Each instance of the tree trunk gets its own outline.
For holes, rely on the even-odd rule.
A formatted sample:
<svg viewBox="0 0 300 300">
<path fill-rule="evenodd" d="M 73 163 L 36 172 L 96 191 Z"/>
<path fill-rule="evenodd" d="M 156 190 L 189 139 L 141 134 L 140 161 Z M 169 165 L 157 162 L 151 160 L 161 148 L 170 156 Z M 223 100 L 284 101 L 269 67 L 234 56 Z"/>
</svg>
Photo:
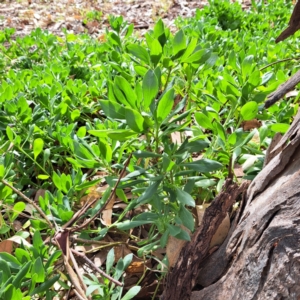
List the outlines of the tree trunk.
<svg viewBox="0 0 300 300">
<path fill-rule="evenodd" d="M 183 250 L 177 263 L 167 279 L 167 285 L 162 298 L 165 299 L 219 300 L 278 299 L 300 300 L 300 294 L 300 142 L 300 111 L 299 111 L 290 129 L 270 152 L 270 156 L 279 153 L 272 158 L 248 188 L 244 203 L 234 221 L 227 238 L 219 249 L 207 258 L 207 253 L 202 254 L 204 244 L 209 240 L 210 236 L 193 237 L 192 241 Z M 199 270 L 197 279 L 195 279 L 195 269 Z M 199 252 L 190 252 L 186 249 L 195 249 Z M 239 193 L 231 189 L 229 194 Z M 199 290 L 191 292 L 193 287 Z M 193 269 L 192 273 L 189 269 Z"/>
</svg>

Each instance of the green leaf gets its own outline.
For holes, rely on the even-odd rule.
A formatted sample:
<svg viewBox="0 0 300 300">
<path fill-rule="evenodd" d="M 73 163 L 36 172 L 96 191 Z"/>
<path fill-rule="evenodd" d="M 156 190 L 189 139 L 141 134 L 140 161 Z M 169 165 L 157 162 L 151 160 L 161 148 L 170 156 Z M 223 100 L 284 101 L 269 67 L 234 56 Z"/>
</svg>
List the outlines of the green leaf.
<svg viewBox="0 0 300 300">
<path fill-rule="evenodd" d="M 133 109 L 127 108 L 125 108 L 125 115 L 127 123 L 130 128 L 131 129 L 138 133 L 143 131 L 144 119 L 142 115 L 137 111 Z"/>
<path fill-rule="evenodd" d="M 250 74 L 252 70 L 255 65 L 254 63 L 253 65 L 253 60 L 254 56 L 252 55 L 250 55 L 246 57 L 245 58 L 242 63 L 242 73 L 244 78 Z"/>
<path fill-rule="evenodd" d="M 57 189 L 62 190 L 61 178 L 60 177 L 54 170 L 53 173 L 52 178 L 53 182 L 57 188 Z"/>
<path fill-rule="evenodd" d="M 24 264 L 17 274 L 15 276 L 12 282 L 12 286 L 13 285 L 17 288 L 21 287 L 21 284 L 23 280 L 24 280 L 26 275 L 29 270 L 29 269 L 33 262 L 29 261 L 28 262 Z"/>
<path fill-rule="evenodd" d="M 72 111 L 71 114 L 71 120 L 74 121 L 78 118 L 80 117 L 80 111 L 77 109 L 76 109 Z"/>
<path fill-rule="evenodd" d="M 261 80 L 260 76 L 260 72 L 259 70 L 255 70 L 250 76 L 248 80 L 248 81 L 252 86 L 256 87 L 260 85 Z"/>
<path fill-rule="evenodd" d="M 114 90 L 115 94 L 117 91 L 117 95 L 116 95 L 119 101 L 126 105 L 126 104 L 133 108 L 137 108 L 136 107 L 137 98 L 135 93 L 128 81 L 123 77 L 121 76 L 117 76 L 115 77 L 114 86 Z M 120 93 L 118 92 L 121 91 L 122 95 L 122 97 Z M 125 95 L 125 104 L 124 101 L 124 97 Z"/>
<path fill-rule="evenodd" d="M 183 54 L 185 49 L 186 49 L 186 38 L 182 29 L 176 33 L 176 34 L 173 41 L 173 55 L 177 57 L 182 55 Z"/>
<path fill-rule="evenodd" d="M 188 228 L 191 231 L 195 230 L 194 229 L 195 224 L 194 223 L 194 219 L 192 213 L 183 206 L 185 205 L 181 205 L 180 208 L 179 214 L 179 218 L 180 218 L 184 226 Z M 178 235 L 175 236 L 178 238 Z"/>
<path fill-rule="evenodd" d="M 195 207 L 195 202 L 192 196 L 188 193 L 183 190 L 179 189 L 181 188 L 176 188 L 176 192 L 177 198 L 178 200 L 181 204 L 190 206 Z"/>
<path fill-rule="evenodd" d="M 12 99 L 13 97 L 13 91 L 11 86 L 9 86 L 11 85 L 7 86 L 3 94 L 3 96 L 6 102 L 7 101 L 8 101 Z"/>
<path fill-rule="evenodd" d="M 32 277 L 35 274 L 37 274 L 36 281 L 37 283 L 41 283 L 45 281 L 45 272 L 43 264 L 41 260 L 41 257 L 38 257 L 34 262 L 31 271 Z"/>
<path fill-rule="evenodd" d="M 13 222 L 24 209 L 25 209 L 26 205 L 25 203 L 20 201 L 21 202 L 18 202 L 14 205 L 13 210 L 12 220 Z"/>
<path fill-rule="evenodd" d="M 189 143 L 187 138 L 184 142 L 176 152 L 176 154 L 180 154 L 186 152 L 186 151 L 190 153 L 196 152 L 200 152 L 201 151 L 209 146 L 209 144 L 207 141 L 201 140 L 197 140 Z"/>
<path fill-rule="evenodd" d="M 182 61 L 182 62 L 187 63 L 203 63 L 208 59 L 210 55 L 210 51 L 206 49 L 202 49 L 200 50 L 199 50 L 190 55 L 189 57 L 183 60 Z"/>
<path fill-rule="evenodd" d="M 197 44 L 197 38 L 192 38 L 189 42 L 187 47 L 182 57 L 181 56 L 181 61 L 183 61 L 191 55 L 195 49 Z"/>
<path fill-rule="evenodd" d="M 14 140 L 14 133 L 10 127 L 11 126 L 7 126 L 6 129 L 6 133 L 8 137 L 8 138 L 10 141 L 11 142 L 15 141 Z"/>
<path fill-rule="evenodd" d="M 195 182 L 195 186 L 198 187 L 202 187 L 200 188 L 207 189 L 209 187 L 214 186 L 216 185 L 216 181 L 212 179 L 202 179 L 200 180 Z"/>
<path fill-rule="evenodd" d="M 158 188 L 162 180 L 158 180 L 148 187 L 142 195 L 137 199 L 137 203 L 140 204 L 142 204 L 146 202 L 151 200 L 151 199 L 157 191 Z"/>
<path fill-rule="evenodd" d="M 123 129 L 118 129 L 114 130 L 89 130 L 88 132 L 92 135 L 102 138 L 106 138 L 108 137 L 114 140 L 117 140 L 122 141 L 127 139 L 137 134 L 135 131 Z"/>
<path fill-rule="evenodd" d="M 158 80 L 153 70 L 147 70 L 149 71 L 145 74 L 142 85 L 143 95 L 144 102 L 143 105 L 145 109 L 148 109 L 158 93 L 159 89 Z"/>
<path fill-rule="evenodd" d="M 191 238 L 188 232 L 182 229 L 179 234 L 178 233 L 175 237 L 178 239 L 189 241 L 191 241 Z"/>
<path fill-rule="evenodd" d="M 255 118 L 258 112 L 258 104 L 254 101 L 249 101 L 251 102 L 247 102 L 241 109 L 241 115 L 244 121 L 245 120 L 251 120 Z"/>
<path fill-rule="evenodd" d="M 154 34 L 154 37 L 157 38 L 160 43 L 163 48 L 165 44 L 167 40 L 167 38 L 165 33 L 165 29 L 163 21 L 160 18 L 157 23 L 155 25 L 153 30 Z"/>
<path fill-rule="evenodd" d="M 224 143 L 226 143 L 226 134 L 223 126 L 216 120 L 215 120 L 213 124 L 213 125 L 217 132 L 219 137 L 221 138 Z"/>
<path fill-rule="evenodd" d="M 286 133 L 290 126 L 289 124 L 281 123 L 278 123 L 270 125 L 270 129 L 275 132 Z"/>
<path fill-rule="evenodd" d="M 39 250 L 40 252 L 45 245 L 44 244 L 43 238 L 42 240 L 40 231 L 35 231 L 33 235 L 33 246 L 34 248 Z"/>
<path fill-rule="evenodd" d="M 180 164 L 180 166 L 182 166 L 195 171 L 203 173 L 211 172 L 216 171 L 222 168 L 223 165 L 220 163 L 219 162 L 208 159 L 201 159 L 193 162 Z"/>
<path fill-rule="evenodd" d="M 39 179 L 44 180 L 46 180 L 51 176 L 43 174 L 40 174 L 36 177 Z"/>
<path fill-rule="evenodd" d="M 30 294 L 30 296 L 32 296 L 36 294 L 42 293 L 50 289 L 59 278 L 60 276 L 61 275 L 57 274 L 34 289 Z"/>
<path fill-rule="evenodd" d="M 0 167 L 0 179 L 4 179 L 3 178 L 5 174 L 5 169 L 4 165 L 1 164 Z"/>
<path fill-rule="evenodd" d="M 107 255 L 106 262 L 106 273 L 109 274 L 113 265 L 115 258 L 114 252 L 114 248 L 111 248 Z"/>
<path fill-rule="evenodd" d="M 154 39 L 150 47 L 150 56 L 152 63 L 156 66 L 160 60 L 160 59 L 162 55 L 162 49 L 161 45 L 157 39 Z"/>
<path fill-rule="evenodd" d="M 33 143 L 33 147 L 34 159 L 36 159 L 39 154 L 43 151 L 44 143 L 44 141 L 40 138 L 36 138 L 38 139 L 35 139 Z"/>
<path fill-rule="evenodd" d="M 130 220 L 126 220 L 126 221 L 116 224 L 116 227 L 121 230 L 128 230 L 133 228 L 136 227 L 147 224 L 153 223 L 153 221 L 145 220 L 147 221 L 141 220 L 136 221 Z"/>
<path fill-rule="evenodd" d="M 172 88 L 166 92 L 159 101 L 158 103 L 156 115 L 159 122 L 160 123 L 162 123 L 171 111 L 174 104 L 174 89 Z"/>
<path fill-rule="evenodd" d="M 212 121 L 208 116 L 201 112 L 196 112 L 195 115 L 196 122 L 202 127 L 205 129 L 212 129 L 214 128 L 213 125 Z"/>
<path fill-rule="evenodd" d="M 125 119 L 125 109 L 123 106 L 116 102 L 112 100 L 100 100 L 98 101 L 100 104 L 102 109 L 107 117 L 109 117 L 113 119 Z"/>
<path fill-rule="evenodd" d="M 128 291 L 121 299 L 122 300 L 128 300 L 132 299 L 140 292 L 141 288 L 140 286 L 135 286 L 131 287 Z"/>
<path fill-rule="evenodd" d="M 4 252 L 0 252 L 0 260 L 2 260 L 6 262 L 9 266 L 10 268 L 19 269 L 20 263 L 15 257 L 8 253 Z"/>
<path fill-rule="evenodd" d="M 127 48 L 128 52 L 138 58 L 145 63 L 149 65 L 150 65 L 150 58 L 148 53 L 146 49 L 139 45 L 135 44 L 130 44 L 126 46 L 128 47 Z"/>
</svg>

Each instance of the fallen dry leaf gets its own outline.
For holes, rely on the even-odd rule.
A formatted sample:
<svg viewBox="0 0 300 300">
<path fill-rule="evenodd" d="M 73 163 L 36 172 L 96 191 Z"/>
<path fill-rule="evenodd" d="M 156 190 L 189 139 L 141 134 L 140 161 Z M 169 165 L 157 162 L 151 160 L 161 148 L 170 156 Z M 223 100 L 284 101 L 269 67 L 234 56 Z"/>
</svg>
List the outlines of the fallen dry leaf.
<svg viewBox="0 0 300 300">
<path fill-rule="evenodd" d="M 1 242 L 0 243 L 0 252 L 5 252 L 11 254 L 13 250 L 13 241 L 9 240 L 5 240 Z"/>
</svg>

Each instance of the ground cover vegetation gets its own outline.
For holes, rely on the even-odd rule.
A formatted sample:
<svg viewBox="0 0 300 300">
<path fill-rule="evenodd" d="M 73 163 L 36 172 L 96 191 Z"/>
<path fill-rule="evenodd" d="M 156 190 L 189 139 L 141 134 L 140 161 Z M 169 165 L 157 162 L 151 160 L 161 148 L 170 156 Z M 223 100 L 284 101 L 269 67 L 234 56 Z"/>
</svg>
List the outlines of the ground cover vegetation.
<svg viewBox="0 0 300 300">
<path fill-rule="evenodd" d="M 263 109 L 265 98 L 298 69 L 297 35 L 283 43 L 275 44 L 275 39 L 288 22 L 292 5 L 283 1 L 253 1 L 250 11 L 243 11 L 238 3 L 232 4 L 228 1 L 210 0 L 209 5 L 197 11 L 194 18 L 175 20 L 179 30 L 172 34 L 160 19 L 142 38 L 138 38 L 131 24 L 124 21 L 122 17 L 110 16 L 110 29 L 97 40 L 87 34 L 73 35 L 65 31 L 62 38 L 38 29 L 26 36 L 13 39 L 14 29 L 6 29 L 0 33 L 0 107 L 0 204 L 1 208 L 0 221 L 0 299 L 50 299 L 59 298 L 70 290 L 70 281 L 75 287 L 74 292 L 93 299 L 131 299 L 135 297 L 154 298 L 159 295 L 168 264 L 164 249 L 170 236 L 187 241 L 197 225 L 197 207 L 211 201 L 218 193 L 227 177 L 237 179 L 253 179 L 263 166 L 264 155 L 274 133 L 287 131 L 298 108 L 297 93 L 293 92 L 283 101 L 267 109 Z M 65 257 L 78 254 L 79 250 L 92 261 L 90 268 L 102 265 L 106 275 L 97 270 L 80 268 L 75 273 Z M 94 261 L 100 252 L 102 261 L 101 265 Z M 82 281 L 76 289 L 76 280 Z M 119 255 L 121 245 L 124 255 Z"/>
</svg>

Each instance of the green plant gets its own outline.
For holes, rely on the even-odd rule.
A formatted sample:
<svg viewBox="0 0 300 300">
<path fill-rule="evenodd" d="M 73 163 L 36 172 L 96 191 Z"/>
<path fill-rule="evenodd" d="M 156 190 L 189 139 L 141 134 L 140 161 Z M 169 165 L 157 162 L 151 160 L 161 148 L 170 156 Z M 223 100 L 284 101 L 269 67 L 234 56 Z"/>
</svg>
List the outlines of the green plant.
<svg viewBox="0 0 300 300">
<path fill-rule="evenodd" d="M 131 287 L 121 299 L 120 296 L 122 293 L 123 287 L 117 286 L 113 283 L 109 287 L 110 280 L 103 277 L 101 281 L 95 275 L 91 274 L 89 279 L 87 276 L 83 279 L 88 287 L 87 292 L 87 296 L 91 295 L 97 289 L 97 296 L 93 296 L 93 299 L 103 299 L 112 300 L 116 299 L 127 300 L 133 299 L 138 293 L 142 287 L 137 286 Z M 120 258 L 116 264 L 115 269 L 113 266 L 115 258 L 114 252 L 113 247 L 108 253 L 107 257 L 106 268 L 106 274 L 112 274 L 112 279 L 119 280 L 126 269 L 132 261 L 132 254 L 129 254 L 123 258 Z"/>
<path fill-rule="evenodd" d="M 29 228 L 28 233 L 33 239 L 42 241 L 37 237 L 45 234 L 53 236 L 58 229 L 62 229 L 80 210 L 81 201 L 97 185 L 101 185 L 101 192 L 93 196 L 96 203 L 75 220 L 73 228 L 80 239 L 91 242 L 101 242 L 107 234 L 125 237 L 127 245 L 134 245 L 134 252 L 141 257 L 151 257 L 157 249 L 165 246 L 170 235 L 189 241 L 189 234 L 182 229 L 182 225 L 192 231 L 196 228 L 192 207 L 212 200 L 220 190 L 227 176 L 235 177 L 235 164 L 243 165 L 246 179 L 252 179 L 261 170 L 265 151 L 275 132 L 285 132 L 299 106 L 296 96 L 264 110 L 262 106 L 267 95 L 288 78 L 287 67 L 294 73 L 299 51 L 293 42 L 277 45 L 272 43 L 277 33 L 268 29 L 274 23 L 285 24 L 283 1 L 272 1 L 268 4 L 255 3 L 249 12 L 242 11 L 238 4 L 230 5 L 228 1 L 211 1 L 211 9 L 198 10 L 194 18 L 177 20 L 178 31 L 173 35 L 160 19 L 141 41 L 135 37 L 132 24 L 125 22 L 122 17 L 110 17 L 111 30 L 107 30 L 102 43 L 85 34 L 77 36 L 66 32 L 62 39 L 39 29 L 22 38 L 11 39 L 14 30 L 8 29 L 0 33 L 1 50 L 0 59 L 0 195 L 2 212 L 0 233 L 3 240 L 17 233 L 12 224 L 27 208 L 28 199 L 46 189 L 37 199 L 26 224 Z M 48 273 L 47 261 L 53 253 L 58 253 L 54 246 L 43 245 L 41 253 L 22 246 L 2 260 L 14 261 L 14 265 L 5 265 L 12 277 L 24 274 L 21 285 L 13 285 L 6 277 L 2 293 L 26 297 L 43 283 L 27 278 L 35 263 L 42 266 L 44 281 L 57 280 L 56 255 Z M 97 291 L 104 297 L 121 297 L 122 289 L 91 274 L 85 278 L 90 292 Z M 112 205 L 109 223 L 101 220 L 102 209 L 112 194 L 122 203 L 122 210 Z M 112 276 L 120 277 L 129 261 L 129 256 L 107 270 Z M 251 131 L 244 129 L 243 123 L 255 120 L 258 125 Z M 29 253 L 27 261 L 18 261 L 18 249 Z M 65 289 L 68 278 L 60 278 L 58 282 Z M 96 219 L 81 229 L 81 223 L 90 218 Z M 54 290 L 41 291 L 42 296 L 53 295 Z M 161 269 L 165 259 L 154 268 Z M 142 237 L 139 229 L 148 234 Z M 9 40 L 8 50 L 3 44 Z"/>
</svg>

